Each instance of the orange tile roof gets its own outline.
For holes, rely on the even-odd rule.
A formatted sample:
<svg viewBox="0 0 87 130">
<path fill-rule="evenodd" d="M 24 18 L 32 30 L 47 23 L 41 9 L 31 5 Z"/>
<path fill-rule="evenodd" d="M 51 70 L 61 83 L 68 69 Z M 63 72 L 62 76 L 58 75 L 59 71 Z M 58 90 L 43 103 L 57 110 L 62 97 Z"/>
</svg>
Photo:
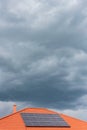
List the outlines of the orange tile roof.
<svg viewBox="0 0 87 130">
<path fill-rule="evenodd" d="M 76 119 L 63 114 L 60 114 L 56 112 L 43 108 L 26 108 L 24 109 L 19 111 L 15 113 L 13 113 L 5 117 L 1 118 L 0 119 L 0 130 L 87 130 L 87 122 Z M 51 114 L 59 114 L 71 127 L 68 128 L 64 127 L 63 128 L 59 127 L 26 127 L 22 118 L 20 114 L 21 113 L 36 113 Z"/>
</svg>

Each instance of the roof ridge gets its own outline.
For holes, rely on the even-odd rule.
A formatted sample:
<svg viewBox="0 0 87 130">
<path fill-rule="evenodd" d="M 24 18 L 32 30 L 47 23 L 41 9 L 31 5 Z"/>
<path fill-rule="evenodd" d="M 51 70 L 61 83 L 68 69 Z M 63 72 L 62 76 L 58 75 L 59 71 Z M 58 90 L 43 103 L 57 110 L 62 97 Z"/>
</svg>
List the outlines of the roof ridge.
<svg viewBox="0 0 87 130">
<path fill-rule="evenodd" d="M 67 115 L 62 113 L 60 113 L 60 116 L 65 116 L 69 118 L 73 118 L 72 119 L 80 121 L 87 124 L 87 121 L 82 120 L 78 118 L 76 118 L 72 116 Z"/>
<path fill-rule="evenodd" d="M 14 113 L 12 113 L 3 117 L 0 118 L 1 121 L 3 119 L 9 117 L 18 113 L 27 109 L 30 109 L 28 107 L 23 109 L 22 109 Z"/>
<path fill-rule="evenodd" d="M 45 109 L 49 110 L 46 108 L 40 108 L 36 107 L 38 108 L 29 107 L 31 108 L 27 107 L 26 108 L 16 111 L 18 112 L 12 113 L 11 114 L 1 117 L 0 120 L 2 120 L 3 119 L 11 116 L 23 111 L 27 109 Z M 50 111 L 52 111 L 51 109 Z"/>
</svg>

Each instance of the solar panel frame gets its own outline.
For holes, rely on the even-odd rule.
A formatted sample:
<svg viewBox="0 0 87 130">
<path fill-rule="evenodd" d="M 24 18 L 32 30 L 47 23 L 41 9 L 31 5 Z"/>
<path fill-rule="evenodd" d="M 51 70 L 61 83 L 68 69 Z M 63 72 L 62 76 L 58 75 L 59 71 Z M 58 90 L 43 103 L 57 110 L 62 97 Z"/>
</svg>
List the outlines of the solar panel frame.
<svg viewBox="0 0 87 130">
<path fill-rule="evenodd" d="M 26 127 L 70 127 L 70 126 L 62 117 L 61 118 L 59 114 L 49 114 L 35 113 L 21 113 L 21 115 Z"/>
</svg>

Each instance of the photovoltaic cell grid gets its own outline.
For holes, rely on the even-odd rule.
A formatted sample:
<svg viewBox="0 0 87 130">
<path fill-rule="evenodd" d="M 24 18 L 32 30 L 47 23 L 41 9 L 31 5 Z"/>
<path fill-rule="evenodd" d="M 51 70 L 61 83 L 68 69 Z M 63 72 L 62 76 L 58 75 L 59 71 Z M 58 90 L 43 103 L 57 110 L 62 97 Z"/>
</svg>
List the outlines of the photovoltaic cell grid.
<svg viewBox="0 0 87 130">
<path fill-rule="evenodd" d="M 30 126 L 35 127 L 39 127 L 37 126 L 41 127 L 39 126 L 43 127 L 41 126 L 48 127 L 71 127 L 66 123 L 68 122 L 65 122 L 63 118 L 61 118 L 59 114 L 44 114 L 30 113 L 21 113 L 21 115 L 25 124 L 25 126 L 30 127 L 28 126 L 32 127 Z"/>
</svg>

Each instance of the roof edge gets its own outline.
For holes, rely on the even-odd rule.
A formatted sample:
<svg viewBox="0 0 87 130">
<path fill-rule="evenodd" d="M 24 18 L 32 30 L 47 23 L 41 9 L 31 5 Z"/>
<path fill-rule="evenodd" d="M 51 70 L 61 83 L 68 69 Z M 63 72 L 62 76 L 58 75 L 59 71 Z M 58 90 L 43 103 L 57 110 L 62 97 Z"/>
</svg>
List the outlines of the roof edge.
<svg viewBox="0 0 87 130">
<path fill-rule="evenodd" d="M 76 118 L 72 116 L 71 116 L 61 113 L 60 112 L 60 116 L 65 116 L 69 118 L 71 118 L 75 120 L 77 120 L 83 122 L 87 124 L 87 121 L 79 119 L 80 118 Z"/>
<path fill-rule="evenodd" d="M 27 109 L 45 109 L 49 110 L 46 108 L 33 108 L 29 107 L 31 108 L 27 107 L 26 108 L 16 111 L 18 112 L 12 113 L 11 114 L 1 117 L 0 120 L 2 120 L 3 119 L 11 116 L 21 112 Z"/>
<path fill-rule="evenodd" d="M 18 111 L 14 113 L 12 113 L 8 115 L 1 117 L 0 120 L 4 119 L 5 118 L 9 117 L 18 113 L 27 109 L 29 108 L 25 108 L 23 109 Z"/>
</svg>

